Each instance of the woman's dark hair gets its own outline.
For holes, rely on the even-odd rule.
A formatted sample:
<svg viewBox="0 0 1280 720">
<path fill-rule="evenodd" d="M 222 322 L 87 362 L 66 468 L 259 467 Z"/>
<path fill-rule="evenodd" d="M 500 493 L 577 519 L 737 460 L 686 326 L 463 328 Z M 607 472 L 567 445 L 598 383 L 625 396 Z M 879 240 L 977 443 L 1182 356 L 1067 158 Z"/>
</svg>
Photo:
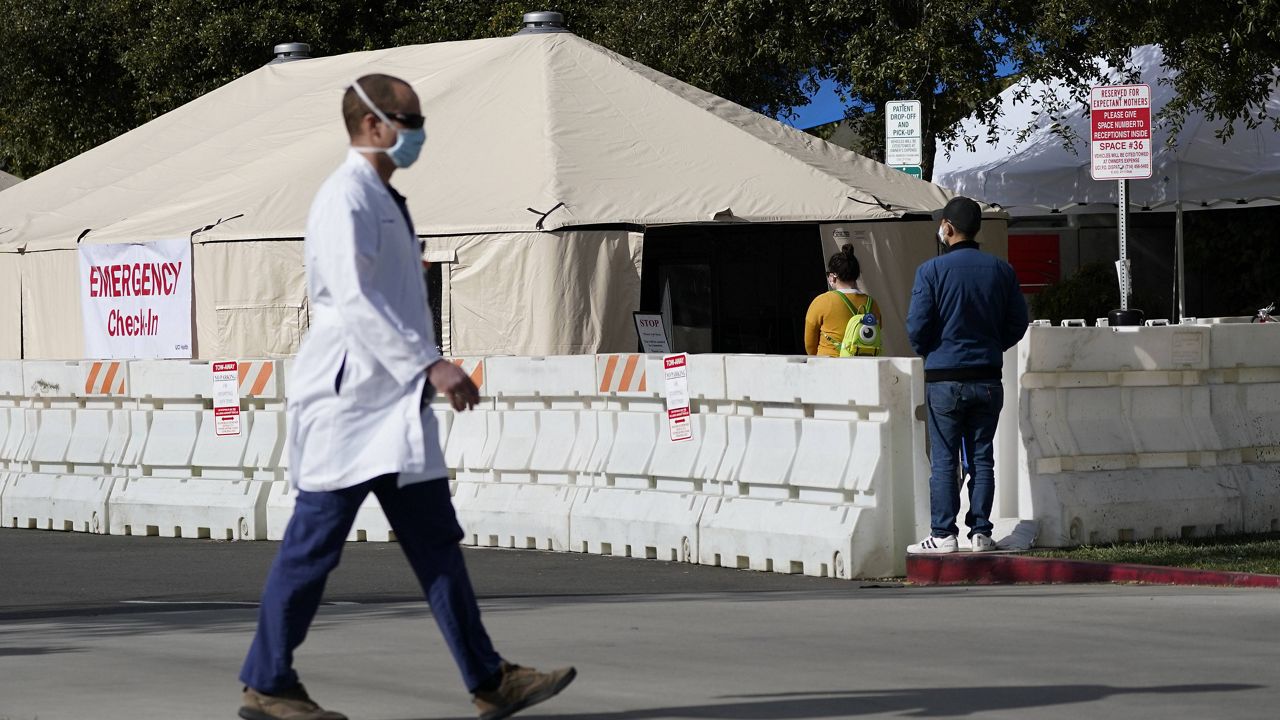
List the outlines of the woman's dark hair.
<svg viewBox="0 0 1280 720">
<path fill-rule="evenodd" d="M 827 266 L 828 272 L 833 273 L 843 282 L 853 284 L 860 278 L 860 264 L 855 255 L 854 248 L 851 244 L 844 244 L 839 251 L 831 256 Z"/>
</svg>

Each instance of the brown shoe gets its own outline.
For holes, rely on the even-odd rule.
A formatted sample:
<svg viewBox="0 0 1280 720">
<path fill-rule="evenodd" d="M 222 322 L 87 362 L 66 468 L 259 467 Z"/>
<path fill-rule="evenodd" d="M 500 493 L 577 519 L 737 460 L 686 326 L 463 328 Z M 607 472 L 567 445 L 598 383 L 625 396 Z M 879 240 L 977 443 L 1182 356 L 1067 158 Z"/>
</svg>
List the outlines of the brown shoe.
<svg viewBox="0 0 1280 720">
<path fill-rule="evenodd" d="M 577 671 L 573 667 L 558 669 L 546 673 L 504 662 L 501 668 L 502 676 L 499 687 L 495 690 L 478 692 L 473 695 L 473 702 L 479 712 L 479 720 L 499 720 L 510 716 L 528 707 L 546 700 L 558 694 L 574 680 Z"/>
<path fill-rule="evenodd" d="M 243 704 L 239 711 L 239 717 L 245 720 L 348 720 L 347 716 L 337 712 L 323 710 L 310 698 L 302 684 L 298 684 L 294 688 L 276 695 L 267 695 L 251 688 L 245 687 L 243 695 Z"/>
</svg>

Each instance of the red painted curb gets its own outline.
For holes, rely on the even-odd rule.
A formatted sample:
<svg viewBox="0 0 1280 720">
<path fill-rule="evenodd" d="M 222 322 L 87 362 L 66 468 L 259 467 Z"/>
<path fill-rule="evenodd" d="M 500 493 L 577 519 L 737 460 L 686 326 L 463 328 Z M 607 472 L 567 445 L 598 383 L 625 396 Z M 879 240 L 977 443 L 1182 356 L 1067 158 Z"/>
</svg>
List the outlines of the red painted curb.
<svg viewBox="0 0 1280 720">
<path fill-rule="evenodd" d="M 1200 570 L 1181 568 L 995 554 L 956 553 L 944 555 L 907 555 L 907 580 L 917 585 L 1115 583 L 1137 583 L 1171 585 L 1247 587 L 1252 588 L 1280 588 L 1280 575 Z"/>
</svg>

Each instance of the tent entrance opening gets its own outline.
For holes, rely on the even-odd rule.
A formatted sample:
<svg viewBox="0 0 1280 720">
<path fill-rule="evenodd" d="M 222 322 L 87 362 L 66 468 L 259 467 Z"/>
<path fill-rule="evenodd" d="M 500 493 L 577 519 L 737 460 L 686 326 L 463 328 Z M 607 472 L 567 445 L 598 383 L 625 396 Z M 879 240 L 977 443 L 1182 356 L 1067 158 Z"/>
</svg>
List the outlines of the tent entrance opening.
<svg viewBox="0 0 1280 720">
<path fill-rule="evenodd" d="M 674 352 L 804 354 L 803 331 L 805 313 L 811 300 L 826 289 L 821 240 L 816 224 L 747 226 L 682 226 L 648 229 L 645 236 L 641 283 L 641 310 L 661 313 Z"/>
</svg>

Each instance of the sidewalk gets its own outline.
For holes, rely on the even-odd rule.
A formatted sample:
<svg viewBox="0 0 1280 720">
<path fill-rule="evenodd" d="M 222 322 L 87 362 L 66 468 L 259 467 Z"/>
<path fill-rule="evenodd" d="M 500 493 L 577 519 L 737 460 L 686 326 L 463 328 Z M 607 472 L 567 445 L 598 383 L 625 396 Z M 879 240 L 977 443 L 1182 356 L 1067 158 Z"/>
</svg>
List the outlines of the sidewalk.
<svg viewBox="0 0 1280 720">
<path fill-rule="evenodd" d="M 545 667 L 576 663 L 581 677 L 563 695 L 518 717 L 527 719 L 632 720 L 727 718 L 758 720 L 919 717 L 982 720 L 1078 720 L 1083 717 L 1141 720 L 1272 718 L 1280 684 L 1274 671 L 1276 594 L 1241 590 L 1124 586 L 865 588 L 850 582 L 837 589 L 779 592 L 500 598 L 481 601 L 498 648 L 513 661 Z M 218 606 L 205 609 L 29 619 L 0 623 L 0 717 L 9 720 L 231 720 L 239 703 L 236 674 L 253 629 L 255 608 Z M 422 603 L 325 606 L 296 663 L 309 689 L 321 702 L 361 720 L 450 720 L 474 717 L 458 676 Z M 650 563 L 631 561 L 638 574 Z"/>
<path fill-rule="evenodd" d="M 983 553 L 960 552 L 944 555 L 907 555 L 907 580 L 915 585 L 965 585 L 1119 583 L 1280 589 L 1280 575 L 1205 570 L 1124 563 L 1112 563 L 1026 556 L 1010 553 Z"/>
</svg>

